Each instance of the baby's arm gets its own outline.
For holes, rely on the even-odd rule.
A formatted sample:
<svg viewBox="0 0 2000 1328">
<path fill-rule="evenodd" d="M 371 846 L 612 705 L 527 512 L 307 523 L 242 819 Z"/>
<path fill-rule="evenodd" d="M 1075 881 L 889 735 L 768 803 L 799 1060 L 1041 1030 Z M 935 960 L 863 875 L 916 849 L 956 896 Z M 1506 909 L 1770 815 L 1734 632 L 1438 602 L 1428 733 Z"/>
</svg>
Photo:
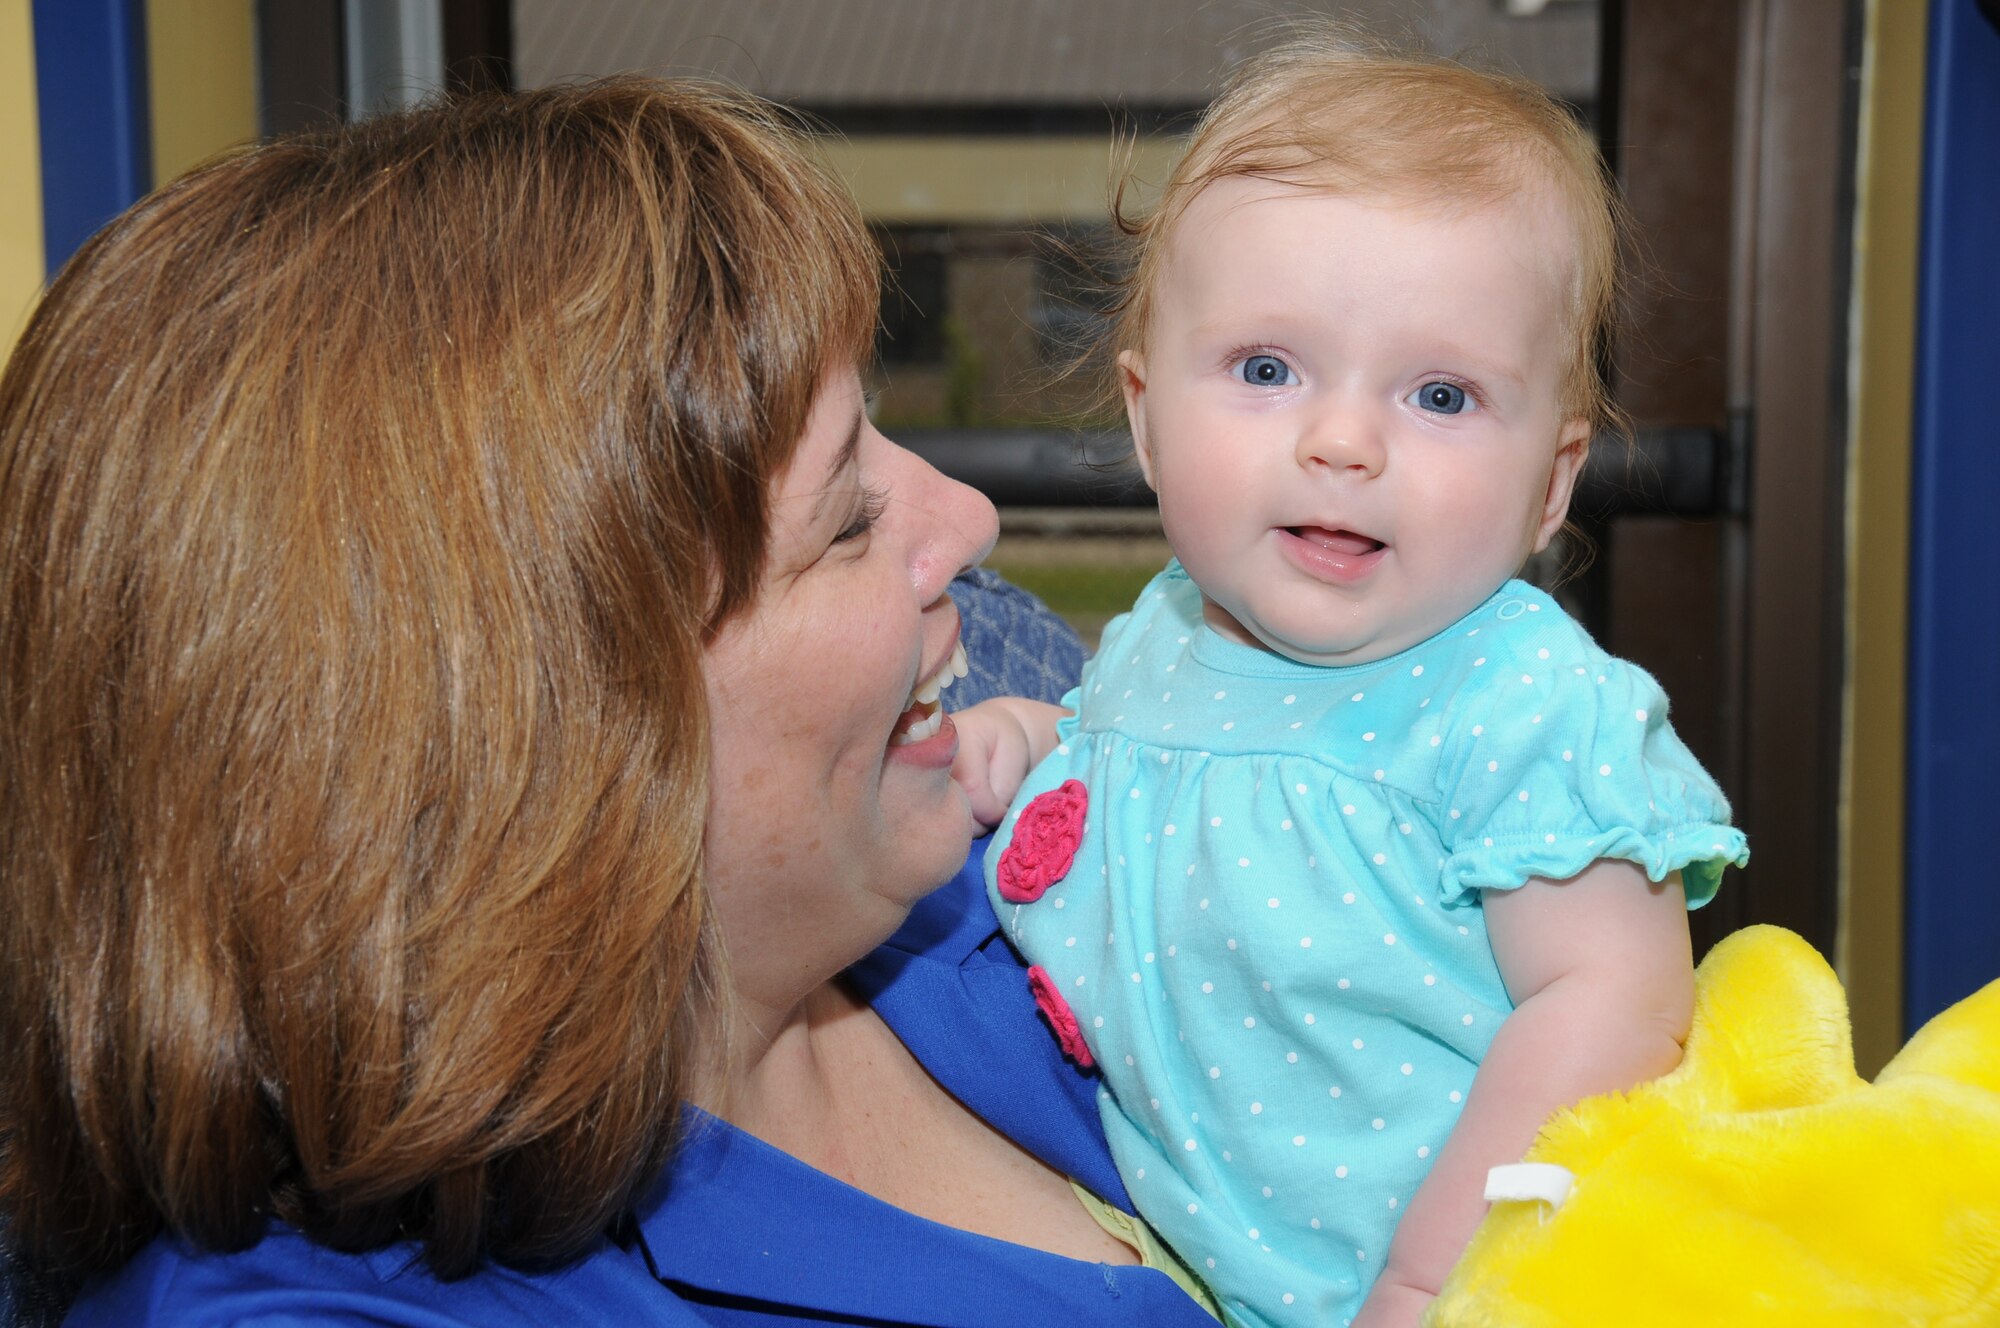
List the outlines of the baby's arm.
<svg viewBox="0 0 2000 1328">
<path fill-rule="evenodd" d="M 1503 1023 L 1478 1071 L 1460 1119 L 1399 1224 L 1384 1272 L 1353 1328 L 1414 1325 L 1485 1214 L 1484 1183 L 1489 1167 L 1520 1161 L 1544 1122 L 1556 1109 L 1606 1091 L 1627 1089 L 1677 1066 L 1692 1015 L 1693 975 L 1684 895 L 1677 873 L 1656 886 L 1632 863 L 1601 859 L 1567 881 L 1534 880 L 1516 891 L 1486 891 L 1482 898 L 1492 950 L 1516 1009 Z"/>
<path fill-rule="evenodd" d="M 1057 705 L 1016 697 L 996 697 L 950 715 L 960 739 L 951 774 L 967 793 L 974 818 L 989 829 L 998 824 L 1027 775 L 1056 745 L 1056 723 L 1071 712 Z"/>
</svg>

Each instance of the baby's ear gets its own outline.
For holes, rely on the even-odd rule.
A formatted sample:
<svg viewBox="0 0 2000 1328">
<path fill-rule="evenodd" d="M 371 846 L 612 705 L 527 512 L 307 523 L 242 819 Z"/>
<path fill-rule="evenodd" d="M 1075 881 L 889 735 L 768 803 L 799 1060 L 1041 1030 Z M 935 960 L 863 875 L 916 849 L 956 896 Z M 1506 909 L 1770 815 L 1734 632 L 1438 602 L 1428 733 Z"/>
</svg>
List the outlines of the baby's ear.
<svg viewBox="0 0 2000 1328">
<path fill-rule="evenodd" d="M 1552 464 L 1540 522 L 1534 544 L 1535 553 L 1545 549 L 1564 524 L 1577 480 L 1588 452 L 1592 436 L 1592 428 L 1588 419 L 1576 418 L 1565 422 L 1559 434 L 1558 447 Z"/>
<path fill-rule="evenodd" d="M 1139 466 L 1148 485 L 1157 492 L 1156 472 L 1145 421 L 1146 368 L 1143 352 L 1128 349 L 1119 353 L 1117 359 L 1120 385 Z"/>
</svg>

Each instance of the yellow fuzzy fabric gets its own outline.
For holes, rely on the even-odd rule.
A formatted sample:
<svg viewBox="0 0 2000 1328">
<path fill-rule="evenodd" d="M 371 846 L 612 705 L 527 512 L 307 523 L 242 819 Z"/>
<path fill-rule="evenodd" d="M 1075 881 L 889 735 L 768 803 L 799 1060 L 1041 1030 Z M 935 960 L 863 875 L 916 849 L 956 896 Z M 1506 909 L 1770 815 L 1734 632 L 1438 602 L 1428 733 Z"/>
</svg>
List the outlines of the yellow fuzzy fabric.
<svg viewBox="0 0 2000 1328">
<path fill-rule="evenodd" d="M 1870 1085 L 1855 1074 L 1845 996 L 1826 962 L 1799 937 L 1776 927 L 1752 927 L 1719 943 L 1697 971 L 1697 1009 L 1682 1065 L 1669 1076 L 1632 1092 L 1590 1099 L 1551 1118 L 1527 1159 L 1564 1166 L 1576 1176 L 1570 1198 L 1555 1212 L 1536 1202 L 1496 1203 L 1424 1321 L 1432 1328 L 1622 1328 L 1757 1325 L 1850 1328 L 1921 1324 L 1949 1328 L 2000 1325 L 2000 980 L 1931 1020 Z"/>
</svg>

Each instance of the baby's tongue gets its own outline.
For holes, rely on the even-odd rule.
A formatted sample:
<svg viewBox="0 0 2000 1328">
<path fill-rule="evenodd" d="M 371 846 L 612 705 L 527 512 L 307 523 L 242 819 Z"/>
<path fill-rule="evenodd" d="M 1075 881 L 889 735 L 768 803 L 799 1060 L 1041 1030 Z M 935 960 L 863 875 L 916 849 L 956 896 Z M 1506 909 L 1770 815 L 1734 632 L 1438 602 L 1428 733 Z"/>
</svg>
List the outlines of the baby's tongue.
<svg viewBox="0 0 2000 1328">
<path fill-rule="evenodd" d="M 1294 527 L 1294 532 L 1301 538 L 1333 552 L 1345 554 L 1358 555 L 1369 553 L 1380 547 L 1380 542 L 1347 530 L 1331 530 L 1314 526 Z"/>
</svg>

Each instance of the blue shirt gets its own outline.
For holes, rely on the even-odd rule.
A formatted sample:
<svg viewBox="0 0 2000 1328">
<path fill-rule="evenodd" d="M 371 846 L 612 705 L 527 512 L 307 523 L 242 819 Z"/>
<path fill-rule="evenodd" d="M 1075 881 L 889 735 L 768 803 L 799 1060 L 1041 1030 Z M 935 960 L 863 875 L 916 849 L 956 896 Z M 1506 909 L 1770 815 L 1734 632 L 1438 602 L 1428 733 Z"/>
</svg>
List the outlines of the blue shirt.
<svg viewBox="0 0 2000 1328">
<path fill-rule="evenodd" d="M 1631 859 L 1655 882 L 1681 871 L 1691 905 L 1712 896 L 1723 867 L 1747 856 L 1722 795 L 1666 724 L 1666 697 L 1642 670 L 1606 655 L 1543 591 L 1511 581 L 1462 620 L 1403 652 L 1361 665 L 1318 667 L 1224 638 L 1203 624 L 1200 591 L 1176 563 L 1147 586 L 1132 613 L 1108 627 L 1049 756 L 1024 785 L 1016 806 L 1074 779 L 1088 794 L 1082 836 L 1069 872 L 1035 903 L 994 902 L 1005 928 L 1064 995 L 1106 1080 L 1105 1133 L 1141 1212 L 1241 1323 L 1335 1324 L 1353 1315 L 1384 1261 L 1394 1226 L 1454 1125 L 1479 1063 L 1512 1006 L 1488 942 L 1479 892 L 1574 876 L 1599 858 Z M 996 867 L 1022 821 L 1016 812 L 996 835 L 987 860 Z"/>
<path fill-rule="evenodd" d="M 666 1173 L 619 1229 L 566 1269 L 537 1275 L 490 1267 L 452 1284 L 439 1283 L 406 1245 L 355 1256 L 327 1250 L 280 1226 L 241 1254 L 202 1256 L 164 1237 L 82 1297 L 67 1322 L 78 1326 L 245 1325 L 261 1328 L 332 1324 L 412 1325 L 742 1325 L 798 1322 L 943 1325 L 1116 1324 L 1212 1327 L 1214 1322 L 1165 1275 L 1149 1269 L 1082 1262 L 942 1226 L 885 1204 L 710 1116 L 691 1111 L 690 1134 Z M 1020 962 L 999 937 L 982 895 L 978 844 L 964 871 L 917 906 L 898 934 L 852 969 L 848 978 L 932 1074 L 971 1109 L 1045 1162 L 1128 1211 L 1131 1203 L 1110 1161 L 1097 1119 L 1093 1082 L 1063 1061 L 1037 1021 Z"/>
</svg>

